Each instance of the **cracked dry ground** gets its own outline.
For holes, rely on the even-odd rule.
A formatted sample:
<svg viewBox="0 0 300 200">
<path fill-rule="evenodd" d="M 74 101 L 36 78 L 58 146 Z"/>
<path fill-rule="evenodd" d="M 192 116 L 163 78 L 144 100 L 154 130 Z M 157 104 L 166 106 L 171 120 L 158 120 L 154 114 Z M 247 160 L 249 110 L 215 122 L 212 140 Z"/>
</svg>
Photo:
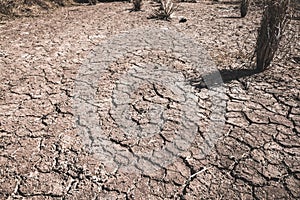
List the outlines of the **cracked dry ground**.
<svg viewBox="0 0 300 200">
<path fill-rule="evenodd" d="M 40 17 L 18 19 L 1 24 L 0 45 L 0 189 L 0 199 L 300 199 L 300 154 L 299 59 L 299 37 L 288 58 L 276 59 L 273 64 L 272 70 L 224 83 L 225 94 L 223 97 L 226 102 L 225 125 L 220 132 L 221 137 L 215 142 L 215 146 L 207 156 L 200 156 L 199 151 L 203 145 L 209 116 L 212 111 L 211 103 L 207 89 L 194 88 L 193 93 L 201 110 L 202 117 L 197 124 L 198 132 L 189 149 L 184 152 L 171 164 L 155 172 L 135 173 L 112 171 L 103 163 L 86 151 L 75 120 L 72 100 L 74 85 L 78 70 L 82 66 L 90 52 L 113 35 L 136 28 L 156 26 L 173 29 L 187 35 L 206 49 L 220 70 L 233 70 L 244 66 L 243 62 L 250 54 L 255 43 L 256 30 L 259 24 L 260 13 L 253 10 L 245 19 L 231 18 L 240 14 L 236 4 L 211 4 L 207 2 L 192 4 L 180 4 L 177 16 L 183 15 L 189 20 L 182 24 L 175 20 L 167 22 L 146 19 L 153 5 L 146 2 L 144 12 L 129 12 L 130 3 L 103 3 L 95 6 L 62 8 Z M 97 89 L 97 98 L 104 101 L 114 95 L 112 91 L 119 77 L 137 63 L 158 63 L 174 67 L 180 75 L 194 76 L 188 62 L 181 62 L 181 58 L 169 56 L 172 52 L 160 52 L 149 48 L 136 52 L 130 52 L 109 67 Z M 153 136 L 151 141 L 144 139 L 137 141 L 124 133 L 115 125 L 116 116 L 110 113 L 109 105 L 99 110 L 100 120 L 106 135 L 115 146 L 131 149 L 155 148 L 165 142 L 168 135 Z M 142 85 L 135 97 L 135 107 L 137 115 L 132 118 L 137 123 L 147 123 L 147 119 L 142 118 L 138 112 L 151 102 L 159 102 L 170 109 L 173 99 L 162 85 Z M 292 21 L 295 34 L 299 28 L 299 22 Z"/>
</svg>

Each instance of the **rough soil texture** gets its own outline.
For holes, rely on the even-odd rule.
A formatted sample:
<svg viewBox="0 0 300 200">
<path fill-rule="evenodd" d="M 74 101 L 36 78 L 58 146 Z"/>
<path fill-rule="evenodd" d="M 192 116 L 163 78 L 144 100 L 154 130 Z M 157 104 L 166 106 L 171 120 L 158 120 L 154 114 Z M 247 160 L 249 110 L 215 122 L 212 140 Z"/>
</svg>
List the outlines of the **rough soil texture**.
<svg viewBox="0 0 300 200">
<path fill-rule="evenodd" d="M 290 53 L 283 57 L 284 53 L 279 54 L 273 63 L 271 70 L 249 76 L 240 77 L 247 65 L 246 61 L 252 56 L 257 28 L 259 24 L 261 12 L 253 9 L 246 18 L 238 18 L 239 12 L 238 4 L 225 2 L 215 3 L 201 1 L 197 3 L 181 3 L 174 19 L 170 22 L 147 19 L 154 5 L 146 1 L 142 12 L 130 12 L 131 4 L 123 2 L 107 3 L 100 3 L 95 6 L 88 6 L 61 8 L 42 16 L 31 18 L 23 18 L 5 22 L 0 24 L 0 195 L 0 199 L 300 199 L 300 108 L 299 21 L 293 20 L 289 28 L 290 34 L 295 36 Z M 207 156 L 199 156 L 199 150 L 205 143 L 207 118 L 203 117 L 197 124 L 199 132 L 190 147 L 171 164 L 153 173 L 134 173 L 110 170 L 106 165 L 86 150 L 76 122 L 73 108 L 74 84 L 79 70 L 84 64 L 88 55 L 102 43 L 110 40 L 111 36 L 137 28 L 154 26 L 173 29 L 186 35 L 204 47 L 215 62 L 223 77 L 226 103 L 225 124 L 215 145 Z M 184 74 L 189 72 L 188 62 L 183 62 L 167 55 L 173 52 L 160 52 L 150 49 L 145 49 L 141 52 L 128 52 L 127 56 L 119 59 L 110 66 L 97 90 L 97 99 L 110 97 L 120 74 L 129 69 L 132 63 L 158 63 L 172 65 Z M 146 140 L 135 141 L 129 140 L 115 124 L 116 118 L 107 106 L 99 111 L 99 119 L 105 128 L 107 136 L 114 145 L 138 151 L 148 148 L 153 148 L 171 139 L 168 134 L 152 137 L 154 143 Z M 132 118 L 138 125 L 148 122 L 138 114 L 150 102 L 160 102 L 164 107 L 174 98 L 160 85 L 144 85 L 139 88 L 140 92 L 134 96 L 137 100 L 135 106 L 136 118 Z M 208 116 L 212 111 L 207 89 L 193 83 L 194 93 L 201 108 L 203 116 Z M 188 19 L 186 23 L 179 23 L 176 16 L 183 16 Z M 176 116 L 176 110 L 169 116 Z M 174 129 L 176 123 L 169 125 Z"/>
</svg>

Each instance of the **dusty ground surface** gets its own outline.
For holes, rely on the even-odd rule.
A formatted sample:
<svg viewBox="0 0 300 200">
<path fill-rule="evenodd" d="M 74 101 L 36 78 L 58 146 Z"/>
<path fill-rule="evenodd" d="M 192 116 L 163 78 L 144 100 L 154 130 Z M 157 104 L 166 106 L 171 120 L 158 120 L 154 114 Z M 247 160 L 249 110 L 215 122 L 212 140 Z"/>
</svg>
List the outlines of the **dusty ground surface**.
<svg viewBox="0 0 300 200">
<path fill-rule="evenodd" d="M 208 2 L 201 2 L 193 4 L 181 3 L 178 12 L 171 22 L 159 21 L 146 18 L 150 15 L 153 4 L 145 3 L 144 12 L 128 12 L 132 4 L 121 2 L 115 3 L 100 3 L 95 6 L 62 8 L 45 15 L 33 18 L 23 18 L 0 23 L 0 193 L 0 199 L 300 199 L 300 96 L 299 36 L 294 42 L 291 53 L 284 57 L 279 56 L 274 62 L 271 70 L 230 81 L 227 73 L 237 73 L 247 65 L 246 61 L 251 55 L 255 42 L 256 31 L 259 24 L 260 12 L 252 10 L 246 18 L 240 19 L 237 4 L 223 2 L 215 4 Z M 97 55 L 97 47 L 119 33 L 125 33 L 133 29 L 142 27 L 161 27 L 175 30 L 184 34 L 205 48 L 216 64 L 224 78 L 225 123 L 220 130 L 219 137 L 207 156 L 202 156 L 199 152 L 207 140 L 208 118 L 213 109 L 206 88 L 194 87 L 193 93 L 201 110 L 202 118 L 196 123 L 197 135 L 188 149 L 180 154 L 174 162 L 155 172 L 130 173 L 119 170 L 111 170 L 104 162 L 87 152 L 83 140 L 73 106 L 74 90 L 78 72 L 85 65 L 88 55 L 92 52 Z M 130 69 L 134 63 L 159 63 L 174 66 L 178 73 L 189 74 L 189 63 L 168 55 L 174 50 L 161 52 L 147 48 L 137 52 L 129 52 L 109 66 L 97 88 L 97 99 L 107 103 L 114 94 L 113 90 L 121 75 Z M 115 125 L 118 116 L 111 112 L 110 103 L 99 109 L 99 120 L 104 128 L 104 134 L 113 145 L 133 151 L 155 148 L 172 139 L 169 134 L 152 135 L 151 141 L 141 138 L 128 138 L 124 130 Z M 130 97 L 138 99 L 133 106 L 137 113 L 133 121 L 140 125 L 144 123 L 139 111 L 152 102 L 157 102 L 166 107 L 171 117 L 176 115 L 176 107 L 173 112 L 171 104 L 177 100 L 159 85 L 141 85 L 139 94 L 134 94 Z M 295 36 L 299 30 L 299 21 L 293 21 L 291 27 Z M 187 23 L 178 23 L 176 16 L 183 16 L 187 18 Z M 178 124 L 175 118 L 170 125 L 170 133 Z"/>
</svg>

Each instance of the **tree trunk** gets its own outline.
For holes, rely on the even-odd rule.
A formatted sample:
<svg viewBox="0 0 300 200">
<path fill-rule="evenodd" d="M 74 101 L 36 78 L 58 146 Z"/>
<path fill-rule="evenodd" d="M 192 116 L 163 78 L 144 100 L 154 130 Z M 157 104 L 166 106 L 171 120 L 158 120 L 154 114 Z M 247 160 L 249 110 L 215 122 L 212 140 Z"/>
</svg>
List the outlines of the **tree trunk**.
<svg viewBox="0 0 300 200">
<path fill-rule="evenodd" d="M 241 15 L 242 18 L 246 16 L 248 12 L 249 4 L 249 0 L 242 0 L 241 3 L 240 9 Z"/>
<path fill-rule="evenodd" d="M 264 10 L 258 34 L 256 46 L 256 57 L 257 71 L 263 71 L 269 66 L 272 61 L 279 46 L 279 43 L 282 38 L 287 22 L 287 13 L 289 2 L 289 0 L 268 0 Z"/>
</svg>

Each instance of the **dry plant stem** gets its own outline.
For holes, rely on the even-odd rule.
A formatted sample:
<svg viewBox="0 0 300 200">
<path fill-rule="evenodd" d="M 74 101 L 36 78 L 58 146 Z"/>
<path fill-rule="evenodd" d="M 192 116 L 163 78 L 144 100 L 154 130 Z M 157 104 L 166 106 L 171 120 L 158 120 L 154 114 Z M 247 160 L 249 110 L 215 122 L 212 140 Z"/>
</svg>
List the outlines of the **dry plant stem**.
<svg viewBox="0 0 300 200">
<path fill-rule="evenodd" d="M 257 39 L 256 52 L 256 62 L 258 71 L 262 71 L 266 69 L 270 64 L 274 57 L 279 45 L 279 43 L 282 38 L 287 22 L 287 13 L 289 2 L 289 0 L 268 0 L 262 17 L 261 24 L 259 30 Z"/>
<path fill-rule="evenodd" d="M 184 185 L 185 186 L 186 186 L 190 183 L 192 179 L 198 175 L 198 174 L 203 173 L 208 170 L 212 168 L 213 167 L 204 167 L 203 169 L 191 175 Z"/>
</svg>

